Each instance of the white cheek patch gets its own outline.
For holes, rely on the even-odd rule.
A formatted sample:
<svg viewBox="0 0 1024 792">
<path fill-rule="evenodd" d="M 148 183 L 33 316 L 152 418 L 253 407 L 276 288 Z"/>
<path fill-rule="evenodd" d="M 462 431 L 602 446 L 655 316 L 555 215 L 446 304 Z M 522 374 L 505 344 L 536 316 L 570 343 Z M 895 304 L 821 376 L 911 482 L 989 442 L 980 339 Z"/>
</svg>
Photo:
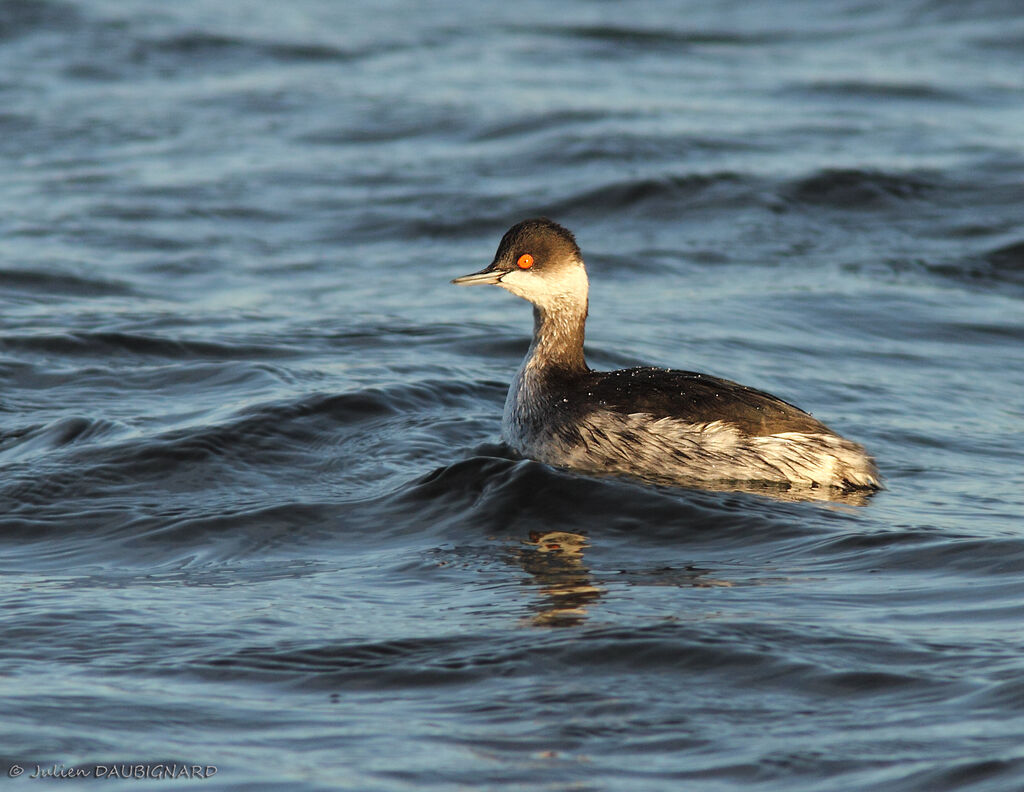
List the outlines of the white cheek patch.
<svg viewBox="0 0 1024 792">
<path fill-rule="evenodd" d="M 588 293 L 588 282 L 585 269 L 582 263 L 572 263 L 543 273 L 529 270 L 513 270 L 502 276 L 500 285 L 510 292 L 527 300 L 541 308 L 549 310 L 559 305 L 586 304 Z"/>
</svg>

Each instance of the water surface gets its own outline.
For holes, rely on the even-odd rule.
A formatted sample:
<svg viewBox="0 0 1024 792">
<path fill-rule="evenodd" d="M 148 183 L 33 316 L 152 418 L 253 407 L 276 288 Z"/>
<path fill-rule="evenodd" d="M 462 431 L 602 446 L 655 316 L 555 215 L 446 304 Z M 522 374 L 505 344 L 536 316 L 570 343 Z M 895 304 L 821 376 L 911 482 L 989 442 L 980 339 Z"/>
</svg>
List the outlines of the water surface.
<svg viewBox="0 0 1024 792">
<path fill-rule="evenodd" d="M 173 762 L 217 767 L 203 789 L 994 790 L 1024 785 L 1024 540 L 1021 536 L 1024 404 L 1024 14 L 1016 2 L 695 3 L 386 4 L 10 0 L 0 4 L 0 465 L 0 765 L 26 768 Z M 485 266 L 508 225 L 543 213 L 575 230 L 592 275 L 588 360 L 600 369 L 650 363 L 709 372 L 770 391 L 804 408 L 875 453 L 889 488 L 863 506 L 784 502 L 751 494 L 664 488 L 577 475 L 518 458 L 499 442 L 500 407 L 532 328 L 528 305 L 497 290 L 459 291 L 448 279 Z"/>
</svg>

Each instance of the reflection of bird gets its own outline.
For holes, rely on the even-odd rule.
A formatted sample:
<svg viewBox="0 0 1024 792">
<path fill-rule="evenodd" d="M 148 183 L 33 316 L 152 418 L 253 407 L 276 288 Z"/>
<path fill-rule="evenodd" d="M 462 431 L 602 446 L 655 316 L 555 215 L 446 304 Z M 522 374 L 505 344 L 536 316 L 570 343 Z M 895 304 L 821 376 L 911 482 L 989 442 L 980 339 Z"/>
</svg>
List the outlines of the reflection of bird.
<svg viewBox="0 0 1024 792">
<path fill-rule="evenodd" d="M 522 455 L 552 464 L 593 472 L 629 474 L 660 481 L 691 483 L 722 481 L 764 481 L 855 490 L 877 490 L 881 483 L 874 463 L 861 446 L 843 438 L 805 412 L 769 394 L 730 381 L 691 372 L 646 367 L 606 372 L 592 371 L 584 361 L 583 344 L 588 305 L 588 279 L 579 247 L 570 231 L 544 218 L 517 223 L 504 235 L 492 263 L 481 272 L 454 279 L 459 285 L 496 284 L 534 304 L 535 324 L 532 345 L 507 396 L 503 420 L 503 438 Z"/>
<path fill-rule="evenodd" d="M 540 586 L 540 593 L 546 597 L 529 622 L 535 626 L 574 626 L 584 622 L 587 615 L 587 606 L 600 599 L 603 590 L 595 585 L 588 568 L 583 564 L 583 552 L 588 543 L 585 536 L 569 532 L 556 531 L 544 533 L 531 531 L 529 545 L 533 550 L 520 553 L 520 560 L 524 568 Z"/>
<path fill-rule="evenodd" d="M 588 543 L 586 537 L 574 533 L 558 531 L 544 533 L 530 532 L 530 540 L 536 547 L 539 552 L 560 552 L 569 556 L 581 557 L 584 549 Z"/>
</svg>

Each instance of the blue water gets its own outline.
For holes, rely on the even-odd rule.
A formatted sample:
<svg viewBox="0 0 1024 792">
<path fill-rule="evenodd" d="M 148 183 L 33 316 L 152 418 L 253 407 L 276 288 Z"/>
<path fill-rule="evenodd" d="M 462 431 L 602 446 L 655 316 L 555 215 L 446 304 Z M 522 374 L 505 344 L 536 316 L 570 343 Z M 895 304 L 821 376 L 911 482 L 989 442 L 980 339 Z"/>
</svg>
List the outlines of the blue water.
<svg viewBox="0 0 1024 792">
<path fill-rule="evenodd" d="M 3 0 L 0 12 L 0 763 L 5 789 L 75 786 L 29 778 L 46 769 L 179 765 L 217 768 L 204 781 L 131 780 L 124 787 L 262 790 L 1010 790 L 1024 787 L 1024 10 L 1017 0 L 700 2 L 414 3 Z M 804 408 L 875 454 L 888 487 L 864 505 L 790 502 L 743 492 L 704 492 L 577 475 L 518 458 L 499 442 L 501 404 L 532 330 L 529 306 L 499 290 L 457 290 L 448 280 L 486 265 L 508 225 L 542 213 L 575 230 L 592 276 L 587 358 L 600 369 L 649 363 L 708 372 L 769 391 Z"/>
</svg>

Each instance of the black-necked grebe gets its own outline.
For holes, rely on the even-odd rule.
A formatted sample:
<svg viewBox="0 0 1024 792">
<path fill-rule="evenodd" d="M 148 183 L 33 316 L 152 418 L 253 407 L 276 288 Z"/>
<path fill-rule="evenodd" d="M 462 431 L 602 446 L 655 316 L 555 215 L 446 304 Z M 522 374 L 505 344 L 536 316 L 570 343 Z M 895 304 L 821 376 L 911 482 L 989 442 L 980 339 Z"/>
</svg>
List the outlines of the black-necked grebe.
<svg viewBox="0 0 1024 792">
<path fill-rule="evenodd" d="M 459 285 L 496 284 L 534 304 L 533 342 L 506 399 L 502 428 L 503 439 L 522 455 L 542 462 L 589 472 L 633 475 L 658 481 L 698 482 L 757 481 L 846 489 L 878 489 L 881 485 L 875 464 L 862 447 L 842 437 L 805 412 L 769 394 L 730 381 L 692 372 L 647 367 L 613 371 L 592 371 L 584 361 L 584 331 L 588 308 L 588 279 L 581 253 L 572 232 L 544 218 L 521 221 L 503 236 L 492 263 L 481 272 L 452 280 Z"/>
</svg>

